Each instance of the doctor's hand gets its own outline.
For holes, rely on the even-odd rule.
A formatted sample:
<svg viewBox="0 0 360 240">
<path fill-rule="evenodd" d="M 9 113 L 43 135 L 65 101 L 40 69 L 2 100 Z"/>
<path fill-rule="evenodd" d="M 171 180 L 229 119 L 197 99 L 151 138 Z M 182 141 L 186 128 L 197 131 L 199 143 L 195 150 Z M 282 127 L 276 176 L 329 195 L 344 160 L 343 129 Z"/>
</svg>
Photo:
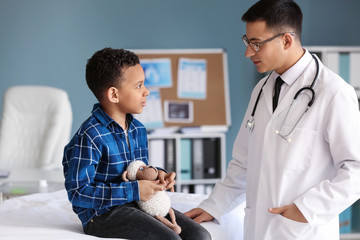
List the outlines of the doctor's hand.
<svg viewBox="0 0 360 240">
<path fill-rule="evenodd" d="M 305 223 L 309 223 L 308 222 L 296 205 L 293 203 L 294 204 L 286 205 L 281 207 L 273 208 L 269 208 L 268 211 L 273 214 L 279 214 L 285 217 L 294 221 Z"/>
<path fill-rule="evenodd" d="M 200 208 L 195 208 L 189 211 L 184 213 L 185 215 L 194 220 L 194 221 L 198 223 L 210 221 L 214 219 L 215 218 L 204 210 Z"/>
</svg>

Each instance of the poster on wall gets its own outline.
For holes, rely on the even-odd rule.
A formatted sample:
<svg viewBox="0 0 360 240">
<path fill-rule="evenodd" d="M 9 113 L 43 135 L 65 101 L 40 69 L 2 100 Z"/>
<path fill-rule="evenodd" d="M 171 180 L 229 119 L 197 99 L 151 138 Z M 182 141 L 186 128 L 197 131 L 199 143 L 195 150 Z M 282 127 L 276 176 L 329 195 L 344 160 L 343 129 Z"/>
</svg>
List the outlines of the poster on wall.
<svg viewBox="0 0 360 240">
<path fill-rule="evenodd" d="M 158 89 L 153 89 L 149 91 L 149 96 L 147 97 L 147 101 L 146 105 L 143 109 L 143 112 L 140 114 L 136 114 L 136 118 L 141 122 L 143 123 L 146 128 L 151 129 L 160 128 L 164 126 L 164 124 L 162 114 L 161 97 Z"/>
<path fill-rule="evenodd" d="M 141 65 L 143 68 L 145 76 L 145 86 L 148 88 L 153 88 L 172 87 L 173 81 L 172 82 L 171 60 L 168 58 L 159 58 L 155 59 L 141 59 L 140 61 Z"/>
<path fill-rule="evenodd" d="M 178 98 L 204 99 L 206 99 L 207 94 L 206 89 L 207 91 L 207 64 L 206 59 L 196 59 L 180 58 L 178 68 L 178 79 L 177 77 L 178 85 L 177 87 L 178 91 Z"/>
</svg>

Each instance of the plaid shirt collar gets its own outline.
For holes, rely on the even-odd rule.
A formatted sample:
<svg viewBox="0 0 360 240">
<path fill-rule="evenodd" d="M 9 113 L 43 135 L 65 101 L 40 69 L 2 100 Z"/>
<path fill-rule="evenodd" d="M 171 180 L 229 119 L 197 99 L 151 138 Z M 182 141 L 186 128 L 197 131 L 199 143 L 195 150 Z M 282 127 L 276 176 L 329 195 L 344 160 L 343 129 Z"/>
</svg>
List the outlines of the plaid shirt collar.
<svg viewBox="0 0 360 240">
<path fill-rule="evenodd" d="M 95 103 L 92 111 L 92 114 L 97 120 L 103 124 L 103 125 L 108 126 L 113 123 L 113 124 L 118 125 L 109 115 L 105 113 L 101 107 L 100 103 L 97 103 L 96 105 Z M 130 126 L 133 121 L 133 117 L 132 114 L 128 113 L 127 115 L 126 113 L 126 119 Z"/>
</svg>

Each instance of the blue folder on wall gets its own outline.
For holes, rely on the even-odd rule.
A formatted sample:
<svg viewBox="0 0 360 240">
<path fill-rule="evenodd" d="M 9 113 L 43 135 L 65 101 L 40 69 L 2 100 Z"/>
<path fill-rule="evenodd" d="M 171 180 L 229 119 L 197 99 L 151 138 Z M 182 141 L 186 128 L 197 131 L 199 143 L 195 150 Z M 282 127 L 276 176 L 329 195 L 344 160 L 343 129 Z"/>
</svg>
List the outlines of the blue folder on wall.
<svg viewBox="0 0 360 240">
<path fill-rule="evenodd" d="M 360 200 L 359 200 L 353 204 L 352 207 L 352 222 L 351 227 L 353 232 L 355 232 L 359 233 L 360 231 Z"/>
<path fill-rule="evenodd" d="M 351 233 L 352 227 L 352 207 L 348 207 L 350 208 L 345 209 L 339 216 L 340 234 L 349 233 Z"/>
<path fill-rule="evenodd" d="M 191 162 L 192 162 L 191 139 L 181 139 L 180 144 L 180 155 L 181 177 L 182 180 L 190 180 L 192 177 L 192 166 Z"/>
</svg>

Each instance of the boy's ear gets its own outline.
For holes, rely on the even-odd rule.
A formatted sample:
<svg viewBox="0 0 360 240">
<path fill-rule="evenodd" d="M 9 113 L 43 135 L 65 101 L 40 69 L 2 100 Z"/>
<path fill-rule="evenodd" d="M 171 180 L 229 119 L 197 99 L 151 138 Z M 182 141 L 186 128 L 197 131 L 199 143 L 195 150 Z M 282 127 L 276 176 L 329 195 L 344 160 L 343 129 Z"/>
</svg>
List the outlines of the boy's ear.
<svg viewBox="0 0 360 240">
<path fill-rule="evenodd" d="M 107 96 L 108 100 L 112 103 L 117 103 L 119 102 L 119 98 L 118 89 L 114 87 L 110 87 L 107 91 Z"/>
</svg>

